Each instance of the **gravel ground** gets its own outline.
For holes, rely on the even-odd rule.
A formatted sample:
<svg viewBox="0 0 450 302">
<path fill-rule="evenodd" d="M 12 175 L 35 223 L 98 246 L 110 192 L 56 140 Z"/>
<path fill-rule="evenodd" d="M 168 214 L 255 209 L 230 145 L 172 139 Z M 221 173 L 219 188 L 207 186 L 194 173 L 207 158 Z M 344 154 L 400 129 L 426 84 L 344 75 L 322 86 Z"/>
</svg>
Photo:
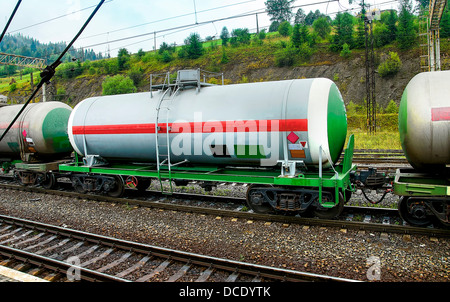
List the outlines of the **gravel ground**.
<svg viewBox="0 0 450 302">
<path fill-rule="evenodd" d="M 278 267 L 359 280 L 402 281 L 450 281 L 450 239 L 414 235 L 384 234 L 312 226 L 288 225 L 247 220 L 144 208 L 132 207 L 116 204 L 10 190 L 0 189 L 0 214 L 9 215 L 138 242 L 213 256 Z M 233 188 L 227 188 L 227 193 L 232 194 Z"/>
</svg>

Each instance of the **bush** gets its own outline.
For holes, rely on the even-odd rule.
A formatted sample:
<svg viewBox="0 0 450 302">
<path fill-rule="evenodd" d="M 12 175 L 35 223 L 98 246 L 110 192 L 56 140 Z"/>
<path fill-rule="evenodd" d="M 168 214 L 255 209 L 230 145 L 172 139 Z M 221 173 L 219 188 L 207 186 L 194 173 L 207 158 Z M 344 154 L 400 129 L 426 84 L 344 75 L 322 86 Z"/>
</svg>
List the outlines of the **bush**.
<svg viewBox="0 0 450 302">
<path fill-rule="evenodd" d="M 398 113 L 399 108 L 398 107 L 394 100 L 390 100 L 390 101 L 387 106 L 385 110 L 385 114 L 386 113 L 390 114 L 389 113 L 393 114 L 394 113 Z"/>
<path fill-rule="evenodd" d="M 121 75 L 117 75 L 112 77 L 108 76 L 105 79 L 102 84 L 102 86 L 103 90 L 102 95 L 112 95 L 121 94 L 132 93 L 136 92 L 136 88 L 133 83 L 133 82 L 129 77 L 125 77 Z"/>
<path fill-rule="evenodd" d="M 291 30 L 291 26 L 289 22 L 288 21 L 284 21 L 279 25 L 278 29 L 278 33 L 279 31 L 280 35 L 286 37 L 290 35 Z"/>
<path fill-rule="evenodd" d="M 344 43 L 342 51 L 340 52 L 340 56 L 345 58 L 349 58 L 351 54 L 351 51 L 349 45 L 346 43 Z"/>
<path fill-rule="evenodd" d="M 295 61 L 296 52 L 296 48 L 285 48 L 287 49 L 282 49 L 275 54 L 275 63 L 277 67 L 288 67 L 293 65 Z"/>
<path fill-rule="evenodd" d="M 381 64 L 380 65 L 378 69 L 378 72 L 381 77 L 387 77 L 395 75 L 400 69 L 402 65 L 402 63 L 400 59 L 398 54 L 395 52 L 389 52 L 389 57 Z"/>
</svg>

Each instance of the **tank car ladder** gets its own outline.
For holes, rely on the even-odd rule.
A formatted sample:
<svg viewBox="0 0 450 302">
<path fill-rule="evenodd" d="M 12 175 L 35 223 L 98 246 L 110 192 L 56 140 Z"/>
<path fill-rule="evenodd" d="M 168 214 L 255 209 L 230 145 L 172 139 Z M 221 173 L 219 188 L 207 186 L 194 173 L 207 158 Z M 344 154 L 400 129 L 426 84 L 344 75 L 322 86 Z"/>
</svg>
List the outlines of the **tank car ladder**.
<svg viewBox="0 0 450 302">
<path fill-rule="evenodd" d="M 175 95 L 177 94 L 179 87 L 169 85 L 167 89 L 162 94 L 158 104 L 157 110 L 157 114 L 155 126 L 156 142 L 156 154 L 158 177 L 160 184 L 161 190 L 164 194 L 164 191 L 161 175 L 161 166 L 167 165 L 168 169 L 169 178 L 170 190 L 167 194 L 172 194 L 173 192 L 171 173 L 171 167 L 178 164 L 172 164 L 171 161 L 170 138 L 169 136 L 171 128 L 169 125 L 169 114 L 170 110 L 169 106 L 162 106 L 163 102 L 166 101 L 172 100 Z M 160 125 L 165 124 L 166 129 L 164 130 L 165 141 L 163 136 L 163 142 L 160 142 L 160 131 L 163 130 Z M 164 117 L 161 116 L 162 111 L 166 113 L 165 122 L 159 123 Z M 161 153 L 165 148 L 166 153 Z"/>
</svg>

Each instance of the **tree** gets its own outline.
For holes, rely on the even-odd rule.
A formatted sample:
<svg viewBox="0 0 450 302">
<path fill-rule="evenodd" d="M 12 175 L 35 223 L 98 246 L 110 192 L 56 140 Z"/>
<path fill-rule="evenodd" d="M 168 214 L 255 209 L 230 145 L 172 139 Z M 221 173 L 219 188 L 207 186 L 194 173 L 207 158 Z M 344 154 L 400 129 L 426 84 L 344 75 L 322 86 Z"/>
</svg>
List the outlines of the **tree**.
<svg viewBox="0 0 450 302">
<path fill-rule="evenodd" d="M 291 30 L 291 26 L 289 22 L 287 21 L 282 21 L 278 28 L 278 33 L 279 31 L 280 35 L 286 37 L 290 35 Z"/>
<path fill-rule="evenodd" d="M 251 36 L 248 28 L 236 28 L 238 29 L 234 29 L 231 34 L 230 44 L 236 46 L 239 44 L 249 44 L 250 42 Z"/>
<path fill-rule="evenodd" d="M 363 19 L 359 19 L 357 24 L 356 31 L 356 37 L 354 41 L 354 47 L 358 49 L 366 48 L 365 47 L 365 25 Z"/>
<path fill-rule="evenodd" d="M 291 42 L 294 47 L 298 48 L 302 44 L 300 31 L 301 25 L 297 23 L 297 24 L 294 25 L 292 34 L 291 38 Z"/>
<path fill-rule="evenodd" d="M 306 17 L 305 18 L 305 24 L 308 25 L 313 25 L 314 21 L 318 19 L 319 18 L 323 17 L 328 18 L 325 14 L 321 13 L 320 10 L 316 10 L 315 12 L 310 11 Z"/>
<path fill-rule="evenodd" d="M 409 0 L 401 0 L 401 4 L 399 16 L 398 34 L 397 39 L 400 49 L 408 49 L 412 47 L 415 43 L 416 33 L 414 29 L 414 25 L 413 20 L 414 17 L 412 13 L 412 5 Z"/>
<path fill-rule="evenodd" d="M 225 46 L 226 46 L 229 40 L 230 36 L 229 37 L 229 32 L 226 26 L 225 25 L 222 29 L 220 36 L 220 37 L 222 40 L 222 45 Z"/>
<path fill-rule="evenodd" d="M 122 75 L 117 75 L 112 77 L 108 76 L 105 79 L 102 84 L 102 88 L 103 90 L 102 94 L 105 95 L 110 95 L 121 94 L 132 93 L 136 92 L 136 88 L 133 83 L 133 82 L 129 77 L 125 77 Z"/>
<path fill-rule="evenodd" d="M 186 58 L 191 59 L 196 59 L 203 55 L 204 52 L 203 45 L 200 38 L 199 34 L 195 33 L 191 33 L 189 37 L 184 41 L 186 46 L 182 47 L 185 49 L 186 53 Z"/>
<path fill-rule="evenodd" d="M 118 67 L 120 71 L 126 69 L 127 67 L 127 63 L 129 62 L 130 58 L 130 53 L 124 48 L 120 48 L 118 54 Z"/>
<path fill-rule="evenodd" d="M 446 8 L 443 14 L 440 25 L 440 37 L 445 38 L 446 38 L 450 37 L 450 11 L 446 5 Z"/>
<path fill-rule="evenodd" d="M 270 21 L 277 21 L 281 23 L 283 21 L 290 21 L 292 17 L 293 14 L 291 4 L 296 1 L 294 0 L 266 0 L 265 3 L 267 11 L 267 13 L 270 17 Z"/>
<path fill-rule="evenodd" d="M 390 43 L 396 40 L 397 36 L 397 24 L 396 26 L 398 19 L 397 12 L 393 10 L 391 10 L 385 22 L 384 23 L 386 24 L 389 34 L 389 43 Z"/>
<path fill-rule="evenodd" d="M 303 24 L 305 23 L 306 15 L 303 9 L 301 8 L 299 8 L 296 13 L 295 16 L 294 20 L 294 24 Z"/>
<path fill-rule="evenodd" d="M 314 31 L 323 39 L 325 39 L 331 31 L 331 27 L 326 17 L 320 17 L 314 21 L 313 24 Z"/>
<path fill-rule="evenodd" d="M 335 32 L 332 37 L 331 46 L 332 51 L 341 51 L 343 46 L 346 42 L 352 49 L 353 43 L 353 21 L 354 17 L 348 13 L 341 13 L 339 12 L 336 17 L 333 23 L 334 24 Z"/>
</svg>

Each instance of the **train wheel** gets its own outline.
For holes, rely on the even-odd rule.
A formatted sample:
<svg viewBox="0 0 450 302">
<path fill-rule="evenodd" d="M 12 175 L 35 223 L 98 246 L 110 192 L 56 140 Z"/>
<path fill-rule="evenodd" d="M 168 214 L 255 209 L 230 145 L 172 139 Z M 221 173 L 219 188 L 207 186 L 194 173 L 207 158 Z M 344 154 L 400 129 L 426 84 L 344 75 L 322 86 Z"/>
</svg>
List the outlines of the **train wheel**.
<svg viewBox="0 0 450 302">
<path fill-rule="evenodd" d="M 114 176 L 114 183 L 111 189 L 109 191 L 108 189 L 107 195 L 111 197 L 121 197 L 123 194 L 125 190 L 125 185 L 123 180 L 122 177 L 118 176 Z"/>
<path fill-rule="evenodd" d="M 339 193 L 339 201 L 337 205 L 332 208 L 326 208 L 320 207 L 316 208 L 313 212 L 316 217 L 323 219 L 332 219 L 338 217 L 342 212 L 344 207 L 345 201 L 343 197 L 342 193 Z M 334 201 L 334 196 L 334 192 L 330 195 L 333 196 L 332 198 L 331 198 L 324 194 L 322 198 L 323 200 L 328 202 L 330 201 Z M 331 199 L 329 200 L 325 200 L 326 199 Z"/>
<path fill-rule="evenodd" d="M 46 189 L 53 189 L 56 187 L 56 183 L 57 184 L 55 175 L 52 173 L 45 173 L 44 178 L 45 176 L 45 179 L 41 184 L 42 187 Z"/>
<path fill-rule="evenodd" d="M 421 201 L 417 200 L 412 200 L 408 197 L 401 197 L 399 203 L 398 208 L 400 216 L 408 223 L 414 226 L 424 227 L 429 225 L 433 222 L 429 215 L 427 215 L 426 210 L 426 206 Z"/>
<path fill-rule="evenodd" d="M 260 185 L 251 185 L 248 189 L 247 191 L 246 198 L 247 205 L 256 213 L 265 214 L 271 214 L 275 212 L 272 206 L 266 201 L 264 196 L 262 192 L 257 188 L 264 188 L 268 186 Z"/>
</svg>

